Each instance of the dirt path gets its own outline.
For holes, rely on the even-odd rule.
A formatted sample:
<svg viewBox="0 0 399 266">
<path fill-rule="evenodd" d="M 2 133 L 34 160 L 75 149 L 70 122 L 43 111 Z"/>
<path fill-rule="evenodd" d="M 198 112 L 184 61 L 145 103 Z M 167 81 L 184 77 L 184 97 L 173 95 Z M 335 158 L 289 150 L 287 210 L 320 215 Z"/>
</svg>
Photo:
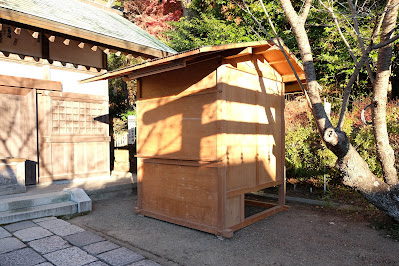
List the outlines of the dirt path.
<svg viewBox="0 0 399 266">
<path fill-rule="evenodd" d="M 399 265 L 399 243 L 384 237 L 378 232 L 369 227 L 365 222 L 357 221 L 344 215 L 337 216 L 336 212 L 321 211 L 313 206 L 297 205 L 291 205 L 291 211 L 281 213 L 256 223 L 235 233 L 233 238 L 221 240 L 212 235 L 183 227 L 134 214 L 133 209 L 136 204 L 136 194 L 106 201 L 100 201 L 93 204 L 94 210 L 89 215 L 73 218 L 70 222 L 84 228 L 93 230 L 136 249 L 163 265 Z"/>
</svg>

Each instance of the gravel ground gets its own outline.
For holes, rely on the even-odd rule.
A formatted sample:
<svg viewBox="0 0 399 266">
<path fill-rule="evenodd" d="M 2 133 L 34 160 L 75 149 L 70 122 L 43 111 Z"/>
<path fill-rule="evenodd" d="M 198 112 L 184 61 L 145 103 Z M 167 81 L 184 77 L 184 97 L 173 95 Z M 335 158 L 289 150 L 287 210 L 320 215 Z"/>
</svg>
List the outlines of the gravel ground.
<svg viewBox="0 0 399 266">
<path fill-rule="evenodd" d="M 83 228 L 91 230 L 113 241 L 126 246 L 163 265 L 399 265 L 399 243 L 385 237 L 379 232 L 373 229 L 364 221 L 336 211 L 330 211 L 306 205 L 291 205 L 291 209 L 287 212 L 282 212 L 235 232 L 232 239 L 220 239 L 213 235 L 146 217 L 134 214 L 133 209 L 136 205 L 137 197 L 135 193 L 131 195 L 115 198 L 111 200 L 98 201 L 93 203 L 93 211 L 87 215 L 74 218 L 68 221 Z"/>
</svg>

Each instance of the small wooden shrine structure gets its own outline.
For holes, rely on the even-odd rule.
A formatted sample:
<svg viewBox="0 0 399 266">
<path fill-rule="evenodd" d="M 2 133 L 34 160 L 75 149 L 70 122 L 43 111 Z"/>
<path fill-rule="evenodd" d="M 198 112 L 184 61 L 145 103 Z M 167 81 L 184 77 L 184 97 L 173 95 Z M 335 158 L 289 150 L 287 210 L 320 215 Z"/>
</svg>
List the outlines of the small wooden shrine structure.
<svg viewBox="0 0 399 266">
<path fill-rule="evenodd" d="M 101 81 L 88 84 L 78 84 L 79 80 L 107 72 L 107 54 L 111 52 L 146 58 L 163 57 L 176 52 L 114 11 L 103 7 L 76 0 L 61 1 L 8 0 L 0 2 L 0 159 L 2 163 L 0 169 L 0 194 L 10 194 L 26 184 L 33 185 L 39 182 L 49 182 L 110 175 L 110 160 L 108 110 L 108 81 Z M 15 163 L 25 162 L 25 180 L 16 179 Z"/>
<path fill-rule="evenodd" d="M 138 81 L 137 110 L 138 133 L 137 142 L 138 172 L 138 204 L 136 212 L 148 216 L 230 238 L 234 231 L 287 208 L 285 204 L 285 159 L 284 98 L 285 84 L 296 80 L 294 75 L 281 50 L 266 41 L 205 47 L 104 74 L 87 80 L 86 82 L 120 76 Z M 279 203 L 274 205 L 245 199 L 245 194 L 274 186 L 279 186 Z M 286 49 L 292 63 L 301 79 L 305 80 L 302 66 L 290 52 Z M 248 205 L 264 208 L 261 212 L 248 216 Z"/>
</svg>

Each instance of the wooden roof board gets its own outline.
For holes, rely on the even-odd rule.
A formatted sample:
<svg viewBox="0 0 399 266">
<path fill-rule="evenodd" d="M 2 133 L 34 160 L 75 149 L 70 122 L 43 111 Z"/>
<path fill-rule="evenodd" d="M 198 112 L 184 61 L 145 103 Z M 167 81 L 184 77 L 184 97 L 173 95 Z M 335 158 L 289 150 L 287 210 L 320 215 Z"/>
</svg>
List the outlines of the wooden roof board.
<svg viewBox="0 0 399 266">
<path fill-rule="evenodd" d="M 238 53 L 243 52 L 242 57 L 248 56 L 245 48 L 251 47 L 255 49 L 251 51 L 256 54 L 260 54 L 264 55 L 268 53 L 268 57 L 264 56 L 268 62 L 268 58 L 281 60 L 285 59 L 283 54 L 276 46 L 265 41 L 257 41 L 259 42 L 240 43 L 212 46 L 206 46 L 181 53 L 143 63 L 141 64 L 130 66 L 112 71 L 104 74 L 95 76 L 81 81 L 79 82 L 83 83 L 131 75 L 133 72 L 140 71 L 146 68 L 150 68 L 163 65 L 163 70 L 168 71 L 167 65 L 174 61 L 179 60 L 189 61 L 196 57 L 214 53 L 216 55 L 217 53 L 221 55 L 225 54 L 229 51 L 234 50 Z M 285 49 L 295 69 L 298 73 L 300 77 L 304 80 L 304 74 L 302 65 L 289 50 L 285 46 Z M 287 75 L 291 78 L 293 72 L 287 62 L 281 66 L 278 67 L 272 66 L 281 76 Z"/>
<path fill-rule="evenodd" d="M 125 50 L 134 51 L 156 57 L 161 57 L 177 53 L 172 49 L 153 36 L 117 14 L 82 2 L 77 0 L 43 0 L 39 1 L 31 0 L 8 0 L 6 1 L 0 1 L 0 18 L 51 31 L 92 41 L 119 48 Z"/>
</svg>

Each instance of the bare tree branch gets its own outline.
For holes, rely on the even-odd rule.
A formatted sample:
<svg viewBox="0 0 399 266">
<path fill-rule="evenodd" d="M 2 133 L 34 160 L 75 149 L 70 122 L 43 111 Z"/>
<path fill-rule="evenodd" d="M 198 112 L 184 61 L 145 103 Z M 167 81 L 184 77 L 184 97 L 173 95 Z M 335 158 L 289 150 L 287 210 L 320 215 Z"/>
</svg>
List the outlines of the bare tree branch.
<svg viewBox="0 0 399 266">
<path fill-rule="evenodd" d="M 322 0 L 319 0 L 320 4 L 330 13 L 334 21 L 337 28 L 339 34 L 345 45 L 346 45 L 349 52 L 351 56 L 355 63 L 355 64 L 359 63 L 357 61 L 357 59 L 352 50 L 350 46 L 350 45 L 345 37 L 342 32 L 338 20 L 332 7 L 331 8 L 326 5 Z"/>
<path fill-rule="evenodd" d="M 309 12 L 311 8 L 312 0 L 306 0 L 303 7 L 302 14 L 301 12 L 300 17 L 301 23 L 305 24 L 307 18 L 309 14 Z"/>
<path fill-rule="evenodd" d="M 372 47 L 374 49 L 378 49 L 388 45 L 394 42 L 399 39 L 399 35 L 396 35 L 396 36 L 389 39 L 382 43 L 377 44 Z"/>
<path fill-rule="evenodd" d="M 283 53 L 283 54 L 290 66 L 297 80 L 297 81 L 305 95 L 307 99 L 309 104 L 310 104 L 310 101 L 307 93 L 300 79 L 285 50 L 284 47 L 281 42 L 281 39 L 280 39 L 272 21 L 266 9 L 262 0 L 259 0 L 260 3 L 266 16 L 278 43 L 278 46 Z M 306 2 L 310 2 L 309 4 L 310 6 L 311 1 L 312 0 Z"/>
<path fill-rule="evenodd" d="M 358 20 L 357 18 L 358 16 L 356 9 L 351 0 L 347 0 L 353 17 L 354 27 L 358 41 L 359 46 L 361 49 L 363 56 L 366 52 L 362 36 L 359 29 Z M 375 78 L 370 66 L 370 65 L 367 57 L 366 63 L 366 67 L 371 83 L 374 83 Z"/>
<path fill-rule="evenodd" d="M 340 115 L 337 127 L 340 130 L 342 127 L 344 122 L 345 114 L 348 105 L 352 87 L 356 80 L 359 74 L 362 67 L 367 60 L 368 57 L 372 49 L 372 44 L 370 44 L 370 45 L 365 52 L 360 60 L 356 65 L 354 72 L 351 77 L 346 86 L 344 92 L 344 96 L 341 108 Z"/>
</svg>

